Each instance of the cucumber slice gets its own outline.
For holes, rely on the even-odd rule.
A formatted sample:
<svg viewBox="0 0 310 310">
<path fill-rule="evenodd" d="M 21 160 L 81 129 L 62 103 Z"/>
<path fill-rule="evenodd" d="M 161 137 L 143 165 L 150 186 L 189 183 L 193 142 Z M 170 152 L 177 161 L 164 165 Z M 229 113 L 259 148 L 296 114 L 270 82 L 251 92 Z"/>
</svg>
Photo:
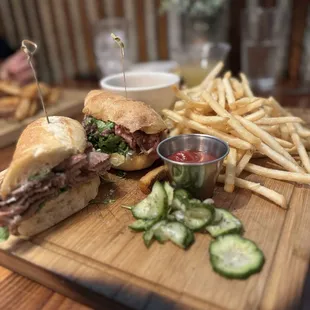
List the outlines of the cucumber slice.
<svg viewBox="0 0 310 310">
<path fill-rule="evenodd" d="M 189 206 L 189 202 L 186 198 L 182 198 L 177 196 L 176 195 L 173 199 L 171 206 L 171 209 L 174 210 L 180 210 L 184 212 L 186 211 L 186 210 Z"/>
<path fill-rule="evenodd" d="M 189 207 L 192 208 L 196 207 L 200 207 L 201 203 L 202 202 L 198 199 L 192 198 L 194 199 L 190 199 L 189 202 Z"/>
<path fill-rule="evenodd" d="M 238 233 L 242 233 L 243 227 L 242 229 L 242 224 L 239 219 L 234 216 L 228 211 L 224 209 L 218 208 L 215 210 L 222 215 L 222 218 L 218 224 L 214 225 L 213 224 L 206 227 L 206 230 L 212 235 L 210 236 L 217 237 L 226 234 Z"/>
<path fill-rule="evenodd" d="M 134 217 L 138 219 L 151 220 L 158 219 L 164 216 L 165 212 L 167 208 L 167 195 L 165 190 L 161 183 L 157 182 L 153 185 L 152 191 L 147 197 L 136 205 L 132 207 L 132 213 Z"/>
<path fill-rule="evenodd" d="M 211 263 L 214 271 L 228 278 L 243 279 L 247 278 L 254 273 L 258 272 L 261 270 L 265 260 L 262 251 L 257 247 L 255 243 L 238 235 L 234 234 L 235 235 L 228 235 L 222 236 L 211 242 L 209 249 Z"/>
<path fill-rule="evenodd" d="M 213 216 L 214 211 L 206 208 L 199 207 L 201 208 L 196 207 L 198 208 L 193 208 L 186 211 L 185 213 L 184 220 L 183 222 L 185 226 L 194 231 L 195 231 L 199 230 L 212 222 Z"/>
<path fill-rule="evenodd" d="M 155 231 L 161 227 L 161 226 L 166 224 L 168 222 L 165 220 L 163 220 L 156 223 L 146 231 L 144 232 L 143 237 L 144 242 L 147 247 L 149 247 L 150 246 L 154 236 Z"/>
<path fill-rule="evenodd" d="M 184 220 L 184 212 L 180 210 L 177 210 L 172 213 L 167 215 L 167 219 L 170 221 L 174 221 L 183 222 Z"/>
<path fill-rule="evenodd" d="M 164 184 L 164 188 L 167 194 L 168 200 L 168 205 L 170 206 L 172 202 L 174 195 L 174 188 L 168 183 L 170 182 L 165 182 Z"/>
<path fill-rule="evenodd" d="M 174 196 L 177 197 L 185 199 L 190 199 L 191 197 L 190 193 L 183 189 L 176 189 L 174 193 Z"/>
<path fill-rule="evenodd" d="M 138 231 L 143 231 L 147 230 L 156 223 L 156 220 L 144 220 L 140 219 L 138 220 L 137 220 L 128 226 L 133 230 Z"/>
<path fill-rule="evenodd" d="M 171 241 L 180 247 L 185 249 L 189 247 L 194 241 L 194 236 L 192 232 L 185 226 L 181 223 L 177 222 L 171 222 L 164 225 L 160 226 L 160 228 L 156 230 L 155 235 L 157 240 L 161 241 L 159 242 L 164 242 L 169 239 Z"/>
<path fill-rule="evenodd" d="M 214 208 L 214 216 L 212 222 L 212 226 L 215 225 L 219 224 L 221 221 L 223 217 L 223 216 L 222 212 L 218 211 L 218 208 Z"/>
</svg>

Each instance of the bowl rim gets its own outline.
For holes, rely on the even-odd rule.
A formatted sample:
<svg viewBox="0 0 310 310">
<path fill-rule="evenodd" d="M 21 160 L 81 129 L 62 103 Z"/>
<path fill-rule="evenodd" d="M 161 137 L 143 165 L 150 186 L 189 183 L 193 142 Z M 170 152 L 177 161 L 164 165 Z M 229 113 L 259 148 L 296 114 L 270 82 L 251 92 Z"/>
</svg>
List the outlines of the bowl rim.
<svg viewBox="0 0 310 310">
<path fill-rule="evenodd" d="M 156 151 L 160 158 L 166 162 L 170 163 L 171 164 L 183 166 L 202 166 L 212 164 L 222 160 L 227 156 L 230 150 L 228 143 L 214 136 L 209 135 L 205 134 L 181 134 L 183 135 L 179 135 L 167 138 L 161 141 L 158 145 Z M 172 141 L 177 138 L 183 136 L 184 136 L 196 138 L 197 136 L 210 139 L 216 140 L 220 143 L 221 143 L 226 147 L 226 151 L 223 155 L 216 159 L 211 161 L 207 161 L 198 163 L 192 163 L 180 162 L 174 161 L 166 157 L 160 153 L 160 149 L 161 145 L 162 145 L 168 141 Z"/>
<path fill-rule="evenodd" d="M 125 72 L 126 76 L 126 79 L 131 76 L 143 76 L 147 77 L 152 76 L 167 76 L 171 78 L 171 81 L 166 83 L 162 83 L 157 85 L 151 86 L 147 86 L 141 87 L 143 86 L 133 87 L 127 87 L 127 92 L 136 92 L 143 91 L 160 89 L 175 85 L 179 83 L 181 78 L 177 75 L 172 73 L 162 72 L 157 72 L 151 71 L 147 72 L 143 71 L 134 71 L 132 72 Z M 117 74 L 109 75 L 100 80 L 100 86 L 105 89 L 115 91 L 125 91 L 124 87 L 120 86 L 115 86 L 108 84 L 112 79 L 119 78 L 119 77 L 123 78 L 123 73 L 119 73 Z"/>
</svg>

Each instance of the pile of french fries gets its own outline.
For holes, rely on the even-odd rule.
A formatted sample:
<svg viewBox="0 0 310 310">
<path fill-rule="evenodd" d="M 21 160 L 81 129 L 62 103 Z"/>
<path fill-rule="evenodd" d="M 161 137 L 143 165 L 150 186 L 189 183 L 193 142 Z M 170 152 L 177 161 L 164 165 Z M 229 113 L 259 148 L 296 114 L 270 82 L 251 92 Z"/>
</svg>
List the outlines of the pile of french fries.
<svg viewBox="0 0 310 310">
<path fill-rule="evenodd" d="M 11 81 L 0 81 L 0 118 L 7 119 L 13 119 L 17 121 L 21 121 L 36 114 L 40 110 L 41 104 L 38 96 L 36 83 L 32 83 L 25 86 L 21 87 L 17 84 Z M 58 101 L 61 92 L 59 88 L 53 88 L 48 85 L 44 83 L 40 83 L 40 85 L 44 101 L 46 106 L 53 105 Z"/>
<path fill-rule="evenodd" d="M 239 79 L 232 77 L 230 72 L 226 72 L 222 77 L 218 77 L 223 68 L 223 63 L 219 62 L 198 87 L 181 90 L 175 87 L 175 92 L 178 99 L 172 110 L 164 109 L 163 113 L 166 118 L 170 136 L 193 133 L 201 133 L 215 136 L 227 142 L 231 148 L 229 154 L 224 162 L 225 172 L 218 177 L 218 182 L 223 183 L 225 192 L 233 192 L 236 186 L 250 190 L 264 196 L 283 208 L 287 208 L 288 204 L 284 196 L 257 183 L 239 177 L 244 170 L 254 174 L 280 180 L 292 181 L 304 184 L 310 184 L 310 160 L 307 152 L 310 148 L 310 130 L 304 127 L 304 122 L 301 118 L 293 116 L 278 103 L 273 97 L 267 98 L 260 98 L 254 96 L 246 76 L 242 72 Z M 277 164 L 277 169 L 267 168 L 250 162 L 252 158 L 267 157 Z"/>
</svg>

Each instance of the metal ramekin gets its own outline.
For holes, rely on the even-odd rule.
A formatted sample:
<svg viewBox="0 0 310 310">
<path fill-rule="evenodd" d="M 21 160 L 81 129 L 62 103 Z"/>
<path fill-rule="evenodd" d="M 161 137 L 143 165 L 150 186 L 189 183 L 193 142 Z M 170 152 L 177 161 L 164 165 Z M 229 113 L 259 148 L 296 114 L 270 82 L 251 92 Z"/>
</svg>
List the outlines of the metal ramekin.
<svg viewBox="0 0 310 310">
<path fill-rule="evenodd" d="M 213 136 L 201 134 L 188 134 L 186 135 L 180 135 L 168 138 L 164 140 L 158 145 L 157 150 L 158 155 L 163 159 L 165 164 L 168 168 L 170 180 L 174 186 L 188 190 L 193 196 L 200 199 L 204 199 L 212 197 L 217 178 L 220 172 L 224 159 L 229 154 L 229 147 L 226 142 Z M 207 162 L 189 163 L 178 162 L 168 159 L 169 156 L 176 152 L 185 150 L 204 151 L 217 158 L 215 160 Z"/>
</svg>

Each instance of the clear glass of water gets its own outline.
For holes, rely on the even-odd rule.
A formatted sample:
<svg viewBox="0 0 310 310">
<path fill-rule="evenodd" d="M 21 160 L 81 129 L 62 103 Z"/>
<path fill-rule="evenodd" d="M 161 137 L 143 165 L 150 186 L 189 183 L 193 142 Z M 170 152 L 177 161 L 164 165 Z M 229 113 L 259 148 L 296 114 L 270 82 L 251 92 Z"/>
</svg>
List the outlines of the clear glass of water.
<svg viewBox="0 0 310 310">
<path fill-rule="evenodd" d="M 99 70 L 100 77 L 108 75 L 122 72 L 122 65 L 120 48 L 118 46 L 111 37 L 111 33 L 113 33 L 121 38 L 125 46 L 125 57 L 124 61 L 125 71 L 130 65 L 130 57 L 128 45 L 128 33 L 127 35 L 128 24 L 126 20 L 122 18 L 107 18 L 98 21 L 94 24 L 93 31 L 94 31 L 93 36 L 94 52 L 96 60 L 97 66 Z"/>
<path fill-rule="evenodd" d="M 283 69 L 284 58 L 283 54 L 286 46 L 287 20 L 285 24 L 285 13 L 275 8 L 267 9 L 258 8 L 254 10 L 246 10 L 242 12 L 241 29 L 241 60 L 242 70 L 247 76 L 250 81 L 252 87 L 262 91 L 270 91 L 274 86 Z"/>
</svg>

